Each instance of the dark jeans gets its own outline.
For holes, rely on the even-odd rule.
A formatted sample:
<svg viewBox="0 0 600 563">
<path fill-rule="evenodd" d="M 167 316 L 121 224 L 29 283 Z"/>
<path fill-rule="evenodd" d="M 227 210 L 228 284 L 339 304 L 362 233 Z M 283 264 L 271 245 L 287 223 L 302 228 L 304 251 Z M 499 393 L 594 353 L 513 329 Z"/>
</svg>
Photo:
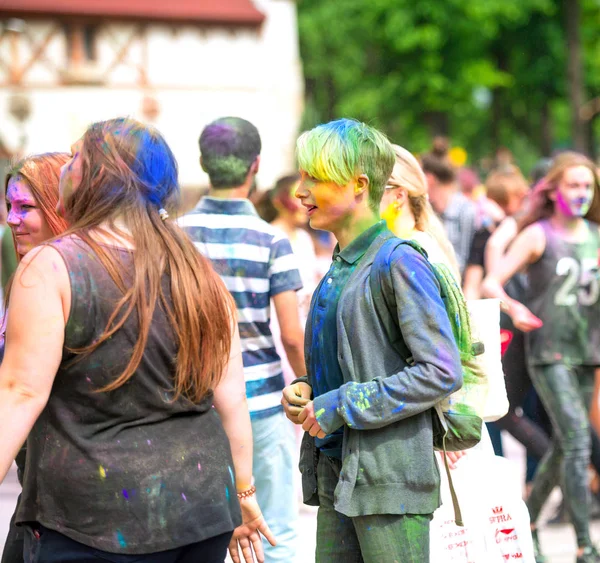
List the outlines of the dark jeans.
<svg viewBox="0 0 600 563">
<path fill-rule="evenodd" d="M 538 425 L 542 432 L 542 447 L 544 448 L 540 456 L 531 449 L 527 448 L 527 458 L 526 481 L 529 484 L 533 479 L 538 465 L 550 446 L 552 431 L 551 423 L 545 410 L 532 385 L 522 405 L 523 413 L 523 417 L 526 417 Z"/>
<path fill-rule="evenodd" d="M 15 526 L 16 507 L 11 519 L 2 556 L 1 563 L 23 563 L 24 535 L 24 531 L 22 527 Z M 16 506 L 18 506 L 21 497 L 19 495 Z"/>
<path fill-rule="evenodd" d="M 550 437 L 552 433 L 548 416 L 535 391 L 532 387 L 526 356 L 526 351 L 524 333 L 516 329 L 503 315 L 504 328 L 510 329 L 513 335 L 512 339 L 502 358 L 506 387 L 510 406 L 509 411 L 504 417 L 491 424 L 491 426 L 508 432 L 522 444 L 526 447 L 528 456 L 527 482 L 531 480 L 538 462 L 546 454 L 550 447 Z M 591 448 L 591 462 L 596 470 L 600 475 L 600 439 L 594 430 L 590 429 L 592 443 Z M 488 423 L 488 427 L 496 455 L 502 455 L 499 439 Z M 517 413 L 518 407 L 522 408 L 522 414 Z"/>
<path fill-rule="evenodd" d="M 423 563 L 429 561 L 429 528 L 432 515 L 376 515 L 348 517 L 334 510 L 333 502 L 334 490 L 338 482 L 342 461 L 320 454 L 317 470 L 319 505 L 317 520 L 317 532 L 316 563 Z"/>
<path fill-rule="evenodd" d="M 512 339 L 502 358 L 502 363 L 505 375 L 505 383 L 510 406 L 507 415 L 494 423 L 499 429 L 507 431 L 527 448 L 528 453 L 539 460 L 544 456 L 549 446 L 549 438 L 543 427 L 539 425 L 537 421 L 526 415 L 524 407 L 525 401 L 531 390 L 531 381 L 527 365 L 524 333 L 515 329 L 511 322 L 502 316 L 506 328 L 512 331 Z M 523 408 L 523 416 L 519 416 L 515 410 L 519 407 Z"/>
<path fill-rule="evenodd" d="M 37 524 L 33 527 L 25 526 L 25 544 L 24 557 L 25 563 L 97 563 L 101 562 L 124 563 L 223 563 L 232 532 L 213 537 L 207 540 L 179 548 L 152 554 L 134 555 L 114 554 L 89 547 L 73 540 L 57 532 Z"/>
<path fill-rule="evenodd" d="M 19 495 L 10 523 L 2 556 L 1 563 L 23 563 L 24 535 L 24 529 L 15 525 L 16 512 L 22 495 Z M 21 485 L 23 484 L 23 473 L 25 468 L 26 456 L 26 448 L 24 445 L 16 456 L 17 474 L 18 480 Z"/>
<path fill-rule="evenodd" d="M 587 470 L 591 454 L 591 442 L 588 410 L 594 387 L 594 368 L 582 366 L 555 365 L 531 366 L 530 373 L 534 386 L 552 422 L 553 434 L 551 447 L 538 466 L 533 482 L 531 493 L 527 502 L 532 523 L 536 522 L 542 508 L 554 486 L 561 484 L 566 509 L 571 518 L 577 538 L 578 547 L 590 545 L 589 526 L 589 504 L 590 498 Z"/>
</svg>

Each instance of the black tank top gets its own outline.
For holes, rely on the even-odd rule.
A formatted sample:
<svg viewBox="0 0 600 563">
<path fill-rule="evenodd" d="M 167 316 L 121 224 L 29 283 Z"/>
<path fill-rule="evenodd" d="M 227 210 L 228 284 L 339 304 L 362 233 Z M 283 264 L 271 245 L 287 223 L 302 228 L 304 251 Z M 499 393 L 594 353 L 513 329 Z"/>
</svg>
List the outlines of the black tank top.
<svg viewBox="0 0 600 563">
<path fill-rule="evenodd" d="M 196 405 L 183 398 L 171 400 L 177 346 L 165 312 L 161 306 L 156 307 L 142 361 L 131 379 L 113 392 L 96 392 L 118 376 L 127 364 L 138 333 L 137 315 L 132 314 L 121 329 L 89 355 L 75 362 L 67 349 L 88 345 L 101 335 L 121 293 L 91 248 L 77 238 L 67 237 L 51 244 L 64 258 L 70 277 L 72 305 L 65 333 L 65 350 L 47 405 L 27 439 L 27 456 L 22 495 L 16 522 L 38 522 L 88 546 L 115 553 L 137 554 L 152 553 L 191 544 L 230 531 L 241 522 L 229 443 L 218 415 L 212 405 L 212 394 Z M 132 271 L 132 251 L 114 250 L 125 274 Z M 162 286 L 167 290 L 169 281 L 165 275 Z"/>
<path fill-rule="evenodd" d="M 540 259 L 528 268 L 529 283 L 527 304 L 531 311 L 544 322 L 544 326 L 527 334 L 528 360 L 534 364 L 567 363 L 573 365 L 600 366 L 600 282 L 599 269 L 600 237 L 597 224 L 585 221 L 589 232 L 586 240 L 580 243 L 567 242 L 557 236 L 548 221 L 540 221 L 546 237 L 546 247 Z"/>
</svg>

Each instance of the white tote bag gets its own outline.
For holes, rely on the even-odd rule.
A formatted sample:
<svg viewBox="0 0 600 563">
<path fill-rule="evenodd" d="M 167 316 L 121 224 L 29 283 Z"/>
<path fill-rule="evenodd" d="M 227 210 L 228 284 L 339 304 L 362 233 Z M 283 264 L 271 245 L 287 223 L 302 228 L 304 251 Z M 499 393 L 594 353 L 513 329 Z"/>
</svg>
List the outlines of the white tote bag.
<svg viewBox="0 0 600 563">
<path fill-rule="evenodd" d="M 451 470 L 453 482 L 461 508 L 464 526 L 460 527 L 455 524 L 453 506 L 445 472 L 440 471 L 442 481 L 441 486 L 442 506 L 435 512 L 430 528 L 430 563 L 498 563 L 515 560 L 525 563 L 535 563 L 528 510 L 521 496 L 521 477 L 515 463 L 494 455 L 486 432 L 481 444 L 467 451 L 466 455 L 458 461 L 455 469 Z"/>
<path fill-rule="evenodd" d="M 483 417 L 486 422 L 492 422 L 501 418 L 508 412 L 509 406 L 501 358 L 500 311 L 500 299 L 480 299 L 476 300 L 468 300 L 467 305 L 470 315 L 473 340 L 484 343 L 485 352 L 474 358 L 481 366 L 488 379 L 489 388 L 483 413 Z"/>
</svg>

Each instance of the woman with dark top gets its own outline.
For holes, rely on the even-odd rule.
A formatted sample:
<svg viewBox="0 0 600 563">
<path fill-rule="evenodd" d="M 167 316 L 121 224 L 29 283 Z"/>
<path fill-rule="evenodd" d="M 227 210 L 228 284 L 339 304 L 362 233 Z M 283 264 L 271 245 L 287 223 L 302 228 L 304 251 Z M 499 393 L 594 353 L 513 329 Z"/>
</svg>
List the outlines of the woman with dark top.
<svg viewBox="0 0 600 563">
<path fill-rule="evenodd" d="M 504 455 L 499 431 L 504 430 L 509 432 L 540 460 L 549 447 L 549 439 L 544 430 L 526 416 L 519 416 L 517 409 L 522 408 L 526 396 L 531 386 L 526 364 L 524 337 L 524 333 L 515 328 L 509 316 L 502 312 L 500 325 L 502 341 L 502 361 L 509 404 L 509 412 L 502 418 L 487 425 L 497 455 Z M 477 231 L 474 237 L 464 278 L 464 292 L 468 299 L 478 299 L 481 295 L 481 284 L 487 269 L 488 263 L 494 264 L 501 259 L 501 253 L 495 252 L 488 243 L 498 228 L 503 233 L 513 225 L 516 231 L 516 218 L 522 211 L 524 201 L 529 191 L 529 187 L 525 178 L 516 166 L 508 164 L 500 168 L 493 170 L 486 179 L 486 192 L 489 199 L 499 205 L 506 217 L 499 225 L 491 225 Z M 520 301 L 525 297 L 526 277 L 519 273 L 509 280 L 505 286 L 505 290 L 510 297 Z"/>
<path fill-rule="evenodd" d="M 527 333 L 526 348 L 531 379 L 552 423 L 553 433 L 552 446 L 538 467 L 527 503 L 530 512 L 534 540 L 537 544 L 536 523 L 542 507 L 555 485 L 563 481 L 563 497 L 577 536 L 577 563 L 600 563 L 600 556 L 591 542 L 589 531 L 589 492 L 587 474 L 591 451 L 590 427 L 588 411 L 594 386 L 594 371 L 600 364 L 600 279 L 599 275 L 600 239 L 600 192 L 595 166 L 589 159 L 576 153 L 563 153 L 555 158 L 551 169 L 535 190 L 527 212 L 519 223 L 520 233 L 504 257 L 483 282 L 484 294 L 502 299 L 516 328 Z M 507 295 L 502 286 L 522 268 L 527 268 L 528 282 L 526 306 Z M 537 545 L 537 561 L 545 561 Z"/>
<path fill-rule="evenodd" d="M 72 156 L 61 172 L 59 208 L 71 226 L 63 236 L 40 246 L 23 258 L 15 274 L 7 318 L 6 351 L 0 374 L 0 479 L 4 477 L 23 442 L 27 439 L 27 457 L 16 523 L 25 526 L 24 562 L 47 563 L 70 561 L 221 562 L 229 545 L 233 560 L 240 561 L 239 546 L 248 562 L 254 550 L 259 561 L 263 560 L 260 533 L 274 541 L 256 502 L 251 474 L 252 442 L 239 343 L 230 295 L 211 267 L 167 214 L 176 206 L 179 193 L 175 158 L 159 133 L 131 119 L 118 119 L 93 124 L 72 148 Z"/>
<path fill-rule="evenodd" d="M 7 238 L 10 242 L 10 247 L 3 244 L 2 254 L 3 258 L 9 253 L 19 261 L 28 251 L 49 239 L 60 234 L 66 230 L 66 221 L 57 214 L 56 208 L 58 201 L 58 187 L 61 167 L 70 159 L 67 153 L 46 153 L 25 158 L 18 162 L 8 171 L 5 181 L 5 194 L 8 213 L 7 222 L 10 228 Z M 2 556 L 2 563 L 23 563 L 23 529 L 15 525 L 16 510 L 10 522 L 9 530 Z M 25 464 L 25 450 L 23 446 L 16 459 L 19 482 L 21 482 Z M 4 355 L 4 343 L 3 338 L 0 347 L 0 356 Z M 1 273 L 5 274 L 4 266 Z"/>
</svg>

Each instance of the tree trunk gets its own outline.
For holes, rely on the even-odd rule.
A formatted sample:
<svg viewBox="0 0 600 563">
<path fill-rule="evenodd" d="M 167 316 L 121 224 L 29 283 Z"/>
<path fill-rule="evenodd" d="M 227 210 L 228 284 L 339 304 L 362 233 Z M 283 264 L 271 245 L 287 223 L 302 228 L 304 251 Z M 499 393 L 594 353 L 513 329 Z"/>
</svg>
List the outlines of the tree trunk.
<svg viewBox="0 0 600 563">
<path fill-rule="evenodd" d="M 449 117 L 447 112 L 441 111 L 428 111 L 423 113 L 423 121 L 427 124 L 431 137 L 440 136 L 448 136 L 449 132 Z"/>
<path fill-rule="evenodd" d="M 563 0 L 563 5 L 565 16 L 566 37 L 568 58 L 567 63 L 567 72 L 571 118 L 571 133 L 573 146 L 578 151 L 588 154 L 588 137 L 586 133 L 586 123 L 581 118 L 579 113 L 584 101 L 584 90 L 581 55 L 580 26 L 580 0 Z"/>
<path fill-rule="evenodd" d="M 492 92 L 491 117 L 491 138 L 492 148 L 494 155 L 501 145 L 500 132 L 502 116 L 502 109 L 501 88 L 495 88 Z"/>
<path fill-rule="evenodd" d="M 552 137 L 552 131 L 549 104 L 547 100 L 543 104 L 541 109 L 540 124 L 541 135 L 540 142 L 541 153 L 543 157 L 549 157 L 551 156 L 553 140 Z"/>
<path fill-rule="evenodd" d="M 325 80 L 327 96 L 326 115 L 327 121 L 333 121 L 336 117 L 336 109 L 337 98 L 335 84 L 333 78 L 330 74 Z"/>
<path fill-rule="evenodd" d="M 595 161 L 598 156 L 598 149 L 595 137 L 595 123 L 599 116 L 597 112 L 586 124 L 586 126 L 588 137 L 589 156 Z"/>
<path fill-rule="evenodd" d="M 492 148 L 495 153 L 503 144 L 501 136 L 501 127 L 504 115 L 505 103 L 504 88 L 494 88 L 492 92 L 491 117 L 491 136 Z M 509 68 L 506 47 L 503 41 L 494 43 L 492 51 L 495 61 L 497 69 L 503 72 L 509 72 Z"/>
</svg>

